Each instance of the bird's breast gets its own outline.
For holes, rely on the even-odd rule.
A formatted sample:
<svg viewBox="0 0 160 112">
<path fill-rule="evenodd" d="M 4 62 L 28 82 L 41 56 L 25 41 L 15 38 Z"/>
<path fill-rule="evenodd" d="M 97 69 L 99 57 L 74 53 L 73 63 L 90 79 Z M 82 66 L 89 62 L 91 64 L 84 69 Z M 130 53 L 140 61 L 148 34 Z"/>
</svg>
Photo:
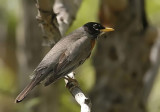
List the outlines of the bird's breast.
<svg viewBox="0 0 160 112">
<path fill-rule="evenodd" d="M 91 42 L 91 50 L 94 48 L 95 44 L 95 39 L 92 39 Z"/>
</svg>

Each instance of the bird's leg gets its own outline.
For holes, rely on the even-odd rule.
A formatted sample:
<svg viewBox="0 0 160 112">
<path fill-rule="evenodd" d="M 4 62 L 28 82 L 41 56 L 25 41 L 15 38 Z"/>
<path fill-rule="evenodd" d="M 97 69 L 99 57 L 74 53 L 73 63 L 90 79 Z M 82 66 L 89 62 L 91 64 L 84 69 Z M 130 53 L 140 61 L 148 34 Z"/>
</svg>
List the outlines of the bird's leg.
<svg viewBox="0 0 160 112">
<path fill-rule="evenodd" d="M 73 82 L 78 83 L 76 79 L 70 77 L 70 76 L 66 76 L 63 78 L 69 81 L 67 82 Z"/>
<path fill-rule="evenodd" d="M 68 81 L 66 85 L 67 88 L 72 88 L 74 86 L 78 86 L 79 87 L 78 81 L 75 79 L 67 75 L 67 76 L 64 77 L 64 79 Z"/>
</svg>

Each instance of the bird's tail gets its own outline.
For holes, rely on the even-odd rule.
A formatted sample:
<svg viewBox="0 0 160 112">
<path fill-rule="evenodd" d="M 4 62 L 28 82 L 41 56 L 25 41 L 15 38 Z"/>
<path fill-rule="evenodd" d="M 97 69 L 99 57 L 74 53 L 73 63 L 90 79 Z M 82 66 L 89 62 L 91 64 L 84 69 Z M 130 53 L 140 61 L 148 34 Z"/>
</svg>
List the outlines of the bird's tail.
<svg viewBox="0 0 160 112">
<path fill-rule="evenodd" d="M 28 94 L 37 84 L 37 82 L 34 77 L 32 80 L 25 88 L 17 97 L 15 100 L 15 103 L 18 103 L 22 101 Z"/>
</svg>

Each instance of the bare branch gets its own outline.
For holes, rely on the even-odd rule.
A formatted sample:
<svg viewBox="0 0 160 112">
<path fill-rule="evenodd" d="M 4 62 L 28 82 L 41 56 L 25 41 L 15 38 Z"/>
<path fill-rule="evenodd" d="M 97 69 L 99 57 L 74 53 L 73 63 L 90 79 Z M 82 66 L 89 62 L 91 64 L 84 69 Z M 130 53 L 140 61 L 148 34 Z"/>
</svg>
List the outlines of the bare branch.
<svg viewBox="0 0 160 112">
<path fill-rule="evenodd" d="M 72 73 L 68 74 L 69 75 L 65 78 L 70 77 L 71 79 L 72 80 L 67 80 L 65 79 L 66 86 L 72 95 L 79 104 L 81 107 L 81 112 L 91 112 L 91 103 L 90 99 L 86 97 L 80 88 L 78 83 L 74 76 L 74 75 L 73 71 Z"/>
</svg>

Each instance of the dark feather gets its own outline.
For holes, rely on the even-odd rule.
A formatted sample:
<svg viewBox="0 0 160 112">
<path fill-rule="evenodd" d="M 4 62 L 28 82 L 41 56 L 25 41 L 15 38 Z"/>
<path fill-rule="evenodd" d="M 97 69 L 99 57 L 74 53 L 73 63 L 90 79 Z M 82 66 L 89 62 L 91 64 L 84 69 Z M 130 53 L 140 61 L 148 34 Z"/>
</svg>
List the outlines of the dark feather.
<svg viewBox="0 0 160 112">
<path fill-rule="evenodd" d="M 36 78 L 32 79 L 32 80 L 26 87 L 17 97 L 15 100 L 15 103 L 18 103 L 22 101 L 26 96 L 37 84 L 37 80 L 34 79 Z"/>
<path fill-rule="evenodd" d="M 15 103 L 19 103 L 20 102 L 28 95 L 30 91 L 42 81 L 46 78 L 45 77 L 49 76 L 47 75 L 52 71 L 47 69 L 49 68 L 45 67 L 47 68 L 40 69 L 42 70 L 34 71 L 33 75 L 34 73 L 35 75 L 31 81 L 26 87 L 17 97 L 15 100 Z"/>
</svg>

